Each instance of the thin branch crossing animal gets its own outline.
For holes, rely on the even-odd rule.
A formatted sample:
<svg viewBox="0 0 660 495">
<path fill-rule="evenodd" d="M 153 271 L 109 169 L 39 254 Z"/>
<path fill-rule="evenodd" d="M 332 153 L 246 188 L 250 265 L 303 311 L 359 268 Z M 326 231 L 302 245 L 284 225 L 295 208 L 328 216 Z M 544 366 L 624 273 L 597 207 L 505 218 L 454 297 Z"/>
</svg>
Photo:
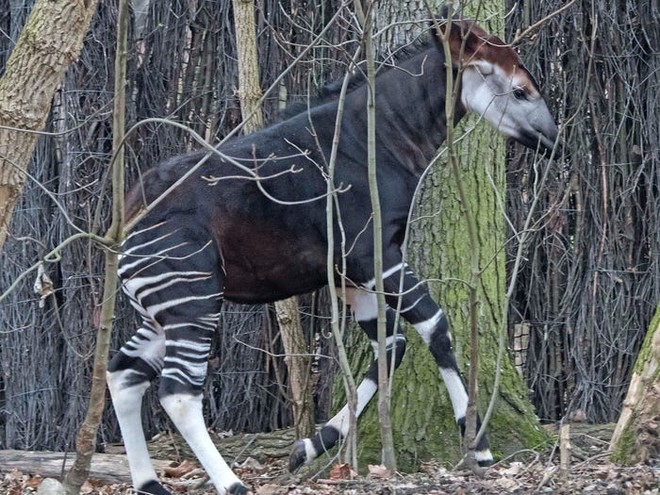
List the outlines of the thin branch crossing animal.
<svg viewBox="0 0 660 495">
<path fill-rule="evenodd" d="M 259 184 L 244 170 L 220 156 L 197 153 L 176 157 L 147 171 L 126 197 L 127 218 L 131 218 L 192 169 L 203 157 L 207 160 L 142 219 L 123 243 L 119 272 L 123 289 L 142 318 L 141 327 L 111 360 L 107 379 L 121 429 L 135 487 L 141 493 L 160 495 L 169 493 L 158 481 L 148 453 L 140 416 L 142 396 L 154 378 L 160 375 L 160 403 L 196 455 L 220 494 L 246 494 L 248 489 L 233 472 L 213 444 L 205 426 L 202 411 L 202 393 L 212 339 L 224 299 L 242 303 L 266 303 L 327 286 L 326 261 L 328 246 L 325 200 L 308 201 L 326 196 L 326 165 L 331 153 L 338 107 L 337 99 L 329 99 L 259 132 L 233 139 L 218 150 L 266 179 Z M 468 396 L 453 353 L 447 317 L 402 259 L 401 246 L 415 190 L 422 174 L 446 138 L 446 70 L 443 44 L 436 33 L 392 68 L 381 70 L 376 79 L 377 178 L 382 209 L 384 274 L 387 308 L 387 359 L 399 366 L 407 344 L 403 333 L 395 327 L 394 308 L 401 307 L 401 316 L 417 330 L 433 355 L 449 393 L 457 423 L 464 430 Z M 550 152 L 558 144 L 558 129 L 535 82 L 513 49 L 469 20 L 453 20 L 449 35 L 453 69 L 461 86 L 455 113 L 456 122 L 468 111 L 483 117 L 503 134 L 535 150 Z M 367 175 L 367 84 L 355 83 L 346 95 L 336 160 L 335 183 L 345 186 L 336 199 L 335 239 L 340 239 L 339 221 L 350 250 L 345 259 L 349 289 L 343 295 L 355 319 L 377 348 L 375 279 L 371 208 Z M 348 407 L 341 409 L 314 437 L 298 440 L 293 447 L 289 468 L 296 470 L 339 442 L 348 432 Z M 358 388 L 357 415 L 361 413 L 376 391 L 378 354 Z M 484 435 L 475 450 L 480 465 L 493 463 L 488 441 Z M 341 260 L 341 245 L 333 245 L 335 260 Z M 297 173 L 282 173 L 294 167 Z M 219 179 L 210 185 L 208 177 Z"/>
</svg>

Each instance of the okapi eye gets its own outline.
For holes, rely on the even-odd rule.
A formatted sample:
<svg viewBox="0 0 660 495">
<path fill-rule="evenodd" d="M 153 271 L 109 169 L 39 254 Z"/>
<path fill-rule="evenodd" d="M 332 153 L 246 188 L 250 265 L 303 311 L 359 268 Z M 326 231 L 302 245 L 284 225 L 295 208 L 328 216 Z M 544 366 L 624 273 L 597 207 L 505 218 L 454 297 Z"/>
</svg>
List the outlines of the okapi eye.
<svg viewBox="0 0 660 495">
<path fill-rule="evenodd" d="M 525 90 L 522 88 L 518 87 L 513 90 L 513 95 L 516 99 L 521 100 L 525 100 L 527 96 Z"/>
</svg>

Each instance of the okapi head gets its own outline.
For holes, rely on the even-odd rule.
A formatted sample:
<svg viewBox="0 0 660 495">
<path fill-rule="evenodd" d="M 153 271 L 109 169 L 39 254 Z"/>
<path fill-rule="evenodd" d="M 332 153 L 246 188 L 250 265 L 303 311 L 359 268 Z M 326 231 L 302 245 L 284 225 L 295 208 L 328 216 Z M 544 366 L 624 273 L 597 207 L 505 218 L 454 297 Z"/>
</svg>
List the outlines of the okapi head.
<svg viewBox="0 0 660 495">
<path fill-rule="evenodd" d="M 461 19 L 440 19 L 438 26 L 440 33 L 436 35 L 441 43 L 449 24 L 450 32 L 448 39 L 453 66 L 459 71 L 461 88 L 460 101 L 467 111 L 482 117 L 502 133 L 528 147 L 550 155 L 554 147 L 559 148 L 557 125 L 540 93 L 538 85 L 524 65 L 516 52 L 499 38 L 486 32 L 472 21 Z"/>
</svg>

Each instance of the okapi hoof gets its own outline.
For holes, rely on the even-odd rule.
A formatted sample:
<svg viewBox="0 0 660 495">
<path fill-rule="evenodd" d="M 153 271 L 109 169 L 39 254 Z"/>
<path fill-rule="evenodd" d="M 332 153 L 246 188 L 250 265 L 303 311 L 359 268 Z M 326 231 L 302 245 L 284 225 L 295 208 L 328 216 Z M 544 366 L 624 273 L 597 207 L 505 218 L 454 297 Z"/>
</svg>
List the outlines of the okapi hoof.
<svg viewBox="0 0 660 495">
<path fill-rule="evenodd" d="M 241 483 L 237 482 L 230 486 L 228 490 L 228 495 L 247 495 L 252 493 L 250 490 Z"/>
<path fill-rule="evenodd" d="M 291 450 L 289 461 L 289 471 L 294 474 L 307 460 L 307 454 L 304 440 L 297 440 Z"/>
<path fill-rule="evenodd" d="M 148 482 L 144 485 L 135 491 L 141 494 L 156 495 L 171 495 L 171 492 L 165 489 L 161 484 L 154 480 Z"/>
</svg>

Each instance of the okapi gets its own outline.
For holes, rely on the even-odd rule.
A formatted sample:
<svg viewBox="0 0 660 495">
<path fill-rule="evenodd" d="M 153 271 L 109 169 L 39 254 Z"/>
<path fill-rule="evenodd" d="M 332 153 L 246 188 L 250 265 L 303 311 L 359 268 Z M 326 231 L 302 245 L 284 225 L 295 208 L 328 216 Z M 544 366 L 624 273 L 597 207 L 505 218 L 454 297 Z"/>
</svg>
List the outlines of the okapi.
<svg viewBox="0 0 660 495">
<path fill-rule="evenodd" d="M 243 494 L 249 492 L 215 448 L 205 426 L 202 411 L 202 391 L 212 339 L 224 299 L 242 303 L 265 303 L 316 290 L 328 284 L 326 262 L 328 249 L 326 201 L 312 201 L 326 196 L 327 161 L 331 155 L 339 101 L 330 97 L 304 111 L 253 134 L 232 139 L 217 149 L 221 154 L 194 153 L 172 159 L 147 171 L 127 195 L 126 209 L 129 220 L 204 159 L 203 163 L 137 223 L 134 231 L 123 241 L 119 272 L 123 289 L 142 318 L 142 326 L 111 360 L 107 380 L 125 444 L 134 486 L 142 493 L 160 495 L 169 493 L 158 481 L 149 457 L 141 420 L 141 398 L 153 379 L 160 374 L 159 398 L 164 409 L 192 449 L 220 494 Z M 446 72 L 444 47 L 437 34 L 433 35 L 389 68 L 381 70 L 376 79 L 376 144 L 377 178 L 382 212 L 383 274 L 387 306 L 387 359 L 399 366 L 406 347 L 405 336 L 395 325 L 395 308 L 399 307 L 401 316 L 417 330 L 435 358 L 450 397 L 458 426 L 464 431 L 467 395 L 452 349 L 447 317 L 402 258 L 401 247 L 414 192 L 422 175 L 446 137 Z M 452 20 L 449 38 L 452 68 L 461 88 L 455 111 L 456 122 L 468 111 L 482 117 L 503 134 L 533 149 L 551 153 L 558 142 L 558 129 L 540 93 L 538 86 L 513 49 L 469 20 Z M 375 347 L 377 310 L 372 229 L 368 228 L 372 214 L 367 174 L 367 85 L 363 77 L 346 94 L 336 156 L 335 183 L 345 186 L 336 197 L 335 239 L 340 239 L 339 221 L 349 250 L 345 258 L 345 276 L 350 287 L 341 295 Z M 312 437 L 295 442 L 289 465 L 292 472 L 333 446 L 347 434 L 349 413 L 346 405 Z M 361 413 L 377 390 L 377 355 L 357 391 L 357 415 Z M 483 466 L 493 462 L 485 435 L 476 447 L 476 460 Z M 336 261 L 343 256 L 339 241 L 332 246 Z M 252 173 L 267 178 L 257 184 Z M 441 29 L 446 32 L 447 23 L 440 20 Z"/>
</svg>

